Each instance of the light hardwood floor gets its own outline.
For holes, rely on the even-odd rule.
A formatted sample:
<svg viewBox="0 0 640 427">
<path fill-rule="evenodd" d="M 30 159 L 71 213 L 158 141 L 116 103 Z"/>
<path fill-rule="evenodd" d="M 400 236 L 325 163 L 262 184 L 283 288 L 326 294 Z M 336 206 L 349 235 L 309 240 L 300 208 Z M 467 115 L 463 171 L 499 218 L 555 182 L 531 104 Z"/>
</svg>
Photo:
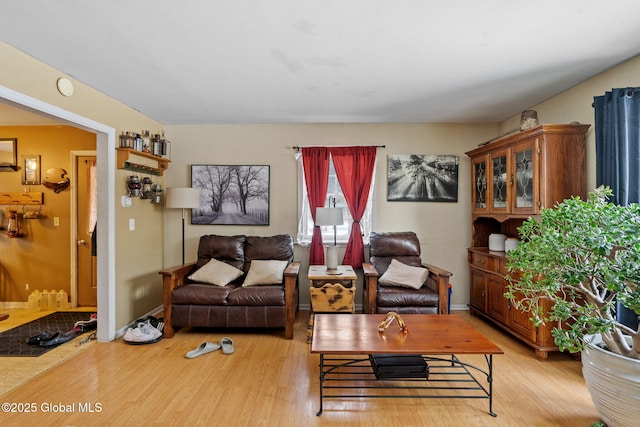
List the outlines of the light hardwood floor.
<svg viewBox="0 0 640 427">
<path fill-rule="evenodd" d="M 152 345 L 136 346 L 128 345 L 119 340 L 109 343 L 99 343 L 1 397 L 2 403 L 33 404 L 34 413 L 0 413 L 0 425 L 87 426 L 147 426 L 151 425 L 178 426 L 220 425 L 229 426 L 449 426 L 590 426 L 598 417 L 582 379 L 580 362 L 564 354 L 551 354 L 547 362 L 537 361 L 531 349 L 465 312 L 458 312 L 505 351 L 504 355 L 494 356 L 494 408 L 497 418 L 489 416 L 487 400 L 476 399 L 371 399 L 325 400 L 323 414 L 318 417 L 318 356 L 310 354 L 306 331 L 308 311 L 297 314 L 294 340 L 285 340 L 279 331 L 267 332 L 218 331 L 210 332 L 180 330 L 175 337 Z M 225 356 L 219 351 L 193 359 L 185 359 L 185 353 L 205 341 L 219 341 L 224 335 L 234 339 L 235 354 Z M 461 359 L 481 365 L 484 360 L 469 356 Z"/>
</svg>

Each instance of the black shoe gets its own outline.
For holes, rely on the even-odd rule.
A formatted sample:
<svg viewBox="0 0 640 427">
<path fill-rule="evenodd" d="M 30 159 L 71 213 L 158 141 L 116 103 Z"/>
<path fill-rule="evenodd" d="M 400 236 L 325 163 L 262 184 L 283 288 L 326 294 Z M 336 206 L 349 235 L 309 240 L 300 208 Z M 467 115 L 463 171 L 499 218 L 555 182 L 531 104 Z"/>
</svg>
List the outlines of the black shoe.
<svg viewBox="0 0 640 427">
<path fill-rule="evenodd" d="M 45 329 L 38 335 L 33 336 L 28 338 L 25 342 L 29 345 L 39 345 L 40 341 L 51 339 L 52 335 L 49 331 Z"/>
<path fill-rule="evenodd" d="M 44 347 L 54 346 L 70 341 L 76 336 L 76 332 L 73 330 L 63 333 L 59 331 L 52 335 L 51 339 L 45 340 L 41 340 L 39 346 Z"/>
<path fill-rule="evenodd" d="M 74 324 L 74 331 L 78 333 L 83 333 L 91 330 L 95 330 L 97 327 L 97 316 L 96 314 L 92 314 L 90 319 L 85 321 L 79 321 Z"/>
</svg>

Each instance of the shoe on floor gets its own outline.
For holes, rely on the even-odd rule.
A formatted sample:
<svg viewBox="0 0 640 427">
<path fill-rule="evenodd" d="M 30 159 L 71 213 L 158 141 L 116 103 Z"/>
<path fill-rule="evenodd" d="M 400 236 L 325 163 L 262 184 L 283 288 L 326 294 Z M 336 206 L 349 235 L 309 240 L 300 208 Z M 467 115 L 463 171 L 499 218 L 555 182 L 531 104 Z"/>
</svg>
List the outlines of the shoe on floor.
<svg viewBox="0 0 640 427">
<path fill-rule="evenodd" d="M 221 348 L 220 344 L 208 342 L 201 343 L 197 348 L 186 353 L 185 357 L 191 359 L 217 350 Z"/>
<path fill-rule="evenodd" d="M 129 328 L 126 332 L 123 338 L 124 341 L 130 344 L 149 344 L 157 342 L 162 338 L 163 334 L 159 330 L 153 327 L 148 321 L 143 323 L 138 323 L 138 328 Z"/>
<path fill-rule="evenodd" d="M 76 336 L 76 332 L 74 330 L 70 330 L 70 331 L 63 333 L 59 331 L 53 334 L 49 339 L 45 340 L 41 340 L 39 344 L 41 347 L 45 347 L 54 346 L 67 342 L 71 340 Z"/>
<path fill-rule="evenodd" d="M 30 337 L 26 340 L 26 344 L 31 345 L 39 345 L 41 341 L 45 341 L 52 338 L 53 333 L 52 335 L 48 330 L 44 329 L 39 335 L 37 335 Z"/>
<path fill-rule="evenodd" d="M 157 318 L 154 316 L 150 315 L 143 318 L 136 320 L 136 323 L 143 323 L 147 322 L 160 331 L 163 332 L 164 320 L 163 318 Z"/>
<path fill-rule="evenodd" d="M 234 348 L 233 341 L 230 339 L 232 338 L 224 337 L 221 341 L 220 343 L 222 348 L 222 353 L 228 355 L 233 353 L 234 352 Z"/>
<path fill-rule="evenodd" d="M 90 319 L 85 321 L 81 321 L 75 322 L 74 327 L 74 331 L 81 333 L 87 332 L 87 331 L 96 329 L 97 327 L 97 313 L 93 313 L 90 317 Z"/>
</svg>

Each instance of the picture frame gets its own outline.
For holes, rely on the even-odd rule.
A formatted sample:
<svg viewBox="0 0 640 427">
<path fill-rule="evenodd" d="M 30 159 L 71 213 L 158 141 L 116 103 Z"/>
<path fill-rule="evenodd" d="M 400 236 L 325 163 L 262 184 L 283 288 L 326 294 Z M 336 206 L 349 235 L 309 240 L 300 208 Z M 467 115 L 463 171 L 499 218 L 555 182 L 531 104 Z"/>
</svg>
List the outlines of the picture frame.
<svg viewBox="0 0 640 427">
<path fill-rule="evenodd" d="M 41 185 L 40 155 L 21 155 L 22 173 L 22 185 Z"/>
<path fill-rule="evenodd" d="M 426 202 L 458 202 L 458 180 L 459 156 L 455 155 L 403 154 L 388 155 L 387 182 L 387 201 Z"/>
<path fill-rule="evenodd" d="M 0 171 L 16 171 L 18 167 L 17 162 L 17 138 L 0 138 Z"/>
<path fill-rule="evenodd" d="M 191 165 L 192 188 L 200 188 L 200 207 L 192 209 L 191 224 L 210 225 L 255 225 L 259 226 L 270 225 L 270 165 Z"/>
</svg>

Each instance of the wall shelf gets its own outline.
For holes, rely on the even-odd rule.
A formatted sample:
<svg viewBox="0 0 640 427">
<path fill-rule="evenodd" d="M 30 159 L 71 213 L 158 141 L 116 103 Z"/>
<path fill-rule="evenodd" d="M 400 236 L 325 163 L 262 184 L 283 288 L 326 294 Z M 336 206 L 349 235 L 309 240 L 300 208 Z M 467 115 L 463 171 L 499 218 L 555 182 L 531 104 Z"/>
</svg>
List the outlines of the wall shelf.
<svg viewBox="0 0 640 427">
<path fill-rule="evenodd" d="M 44 197 L 42 192 L 2 192 L 0 195 L 0 205 L 39 205 L 43 204 Z"/>
<path fill-rule="evenodd" d="M 165 158 L 153 155 L 149 153 L 139 151 L 128 148 L 116 148 L 117 152 L 117 166 L 119 169 L 123 169 L 155 175 L 162 176 L 164 172 L 168 167 L 171 161 Z"/>
</svg>

